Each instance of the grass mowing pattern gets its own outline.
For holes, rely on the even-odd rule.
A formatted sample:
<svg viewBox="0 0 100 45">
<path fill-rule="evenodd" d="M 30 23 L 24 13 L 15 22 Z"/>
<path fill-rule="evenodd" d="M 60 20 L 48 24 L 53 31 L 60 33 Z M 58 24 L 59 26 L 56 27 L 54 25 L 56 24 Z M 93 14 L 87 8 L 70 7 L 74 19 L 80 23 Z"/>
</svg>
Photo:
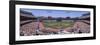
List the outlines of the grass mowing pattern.
<svg viewBox="0 0 100 45">
<path fill-rule="evenodd" d="M 63 20 L 60 22 L 55 21 L 57 20 L 45 20 L 44 23 L 43 23 L 45 27 L 50 28 L 59 29 L 63 28 L 72 27 L 74 24 L 75 23 L 71 20 Z"/>
</svg>

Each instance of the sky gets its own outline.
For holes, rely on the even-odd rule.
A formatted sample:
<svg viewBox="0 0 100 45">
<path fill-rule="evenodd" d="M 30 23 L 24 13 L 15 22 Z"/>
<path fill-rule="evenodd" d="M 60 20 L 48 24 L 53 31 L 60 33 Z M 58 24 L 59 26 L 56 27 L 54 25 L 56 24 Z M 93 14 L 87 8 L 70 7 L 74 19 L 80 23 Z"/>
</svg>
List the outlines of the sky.
<svg viewBox="0 0 100 45">
<path fill-rule="evenodd" d="M 75 17 L 79 17 L 86 13 L 89 13 L 89 11 L 81 11 L 69 10 L 56 10 L 44 9 L 31 9 L 25 8 L 27 9 L 24 8 L 22 8 L 20 9 L 28 12 L 31 12 L 33 15 L 37 17 L 40 16 L 49 17 L 47 16 L 56 17 L 54 18 L 59 17 L 73 17 L 71 18 Z"/>
</svg>

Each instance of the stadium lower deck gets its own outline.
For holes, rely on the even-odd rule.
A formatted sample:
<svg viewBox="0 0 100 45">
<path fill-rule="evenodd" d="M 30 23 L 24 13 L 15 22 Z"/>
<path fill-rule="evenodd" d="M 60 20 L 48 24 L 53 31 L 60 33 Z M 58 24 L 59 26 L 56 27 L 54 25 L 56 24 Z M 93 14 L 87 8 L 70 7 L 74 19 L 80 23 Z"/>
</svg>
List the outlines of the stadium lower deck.
<svg viewBox="0 0 100 45">
<path fill-rule="evenodd" d="M 31 20 L 26 20 L 28 21 L 22 21 L 20 22 L 24 25 L 21 25 L 20 30 L 20 35 L 23 36 L 30 36 L 34 35 L 32 36 L 37 35 L 45 35 L 58 34 L 76 34 L 89 33 L 90 31 L 90 21 L 84 20 L 79 20 L 75 21 L 72 27 L 67 27 L 62 29 L 48 28 L 43 25 L 44 22 L 35 22 Z M 25 23 L 27 24 L 24 24 Z"/>
</svg>

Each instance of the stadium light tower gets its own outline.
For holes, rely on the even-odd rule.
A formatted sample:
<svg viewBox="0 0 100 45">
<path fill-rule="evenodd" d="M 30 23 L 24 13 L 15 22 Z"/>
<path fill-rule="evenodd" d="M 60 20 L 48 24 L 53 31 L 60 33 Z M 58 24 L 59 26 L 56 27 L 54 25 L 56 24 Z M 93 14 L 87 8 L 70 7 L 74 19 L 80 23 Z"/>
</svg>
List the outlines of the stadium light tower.
<svg viewBox="0 0 100 45">
<path fill-rule="evenodd" d="M 36 35 L 39 35 L 40 30 L 39 29 L 40 18 L 38 16 L 36 24 Z"/>
</svg>

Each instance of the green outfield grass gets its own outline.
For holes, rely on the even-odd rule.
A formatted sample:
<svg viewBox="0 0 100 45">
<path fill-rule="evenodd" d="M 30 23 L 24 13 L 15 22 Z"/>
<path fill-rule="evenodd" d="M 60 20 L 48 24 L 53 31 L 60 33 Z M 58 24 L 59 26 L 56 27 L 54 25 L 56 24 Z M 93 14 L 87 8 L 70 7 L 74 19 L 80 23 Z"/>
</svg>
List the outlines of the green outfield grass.
<svg viewBox="0 0 100 45">
<path fill-rule="evenodd" d="M 60 22 L 58 22 L 54 20 L 45 20 L 44 23 L 43 23 L 45 27 L 50 28 L 60 29 L 63 28 L 72 27 L 74 23 L 73 21 L 68 20 L 64 20 Z"/>
</svg>

